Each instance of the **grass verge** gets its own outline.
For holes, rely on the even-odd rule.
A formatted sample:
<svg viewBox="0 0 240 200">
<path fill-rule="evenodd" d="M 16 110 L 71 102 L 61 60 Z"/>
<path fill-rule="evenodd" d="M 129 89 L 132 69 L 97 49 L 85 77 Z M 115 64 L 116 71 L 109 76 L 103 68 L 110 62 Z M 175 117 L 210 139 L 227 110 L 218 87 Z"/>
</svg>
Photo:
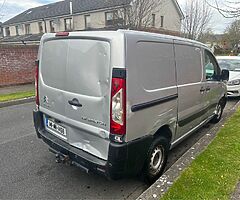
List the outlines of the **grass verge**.
<svg viewBox="0 0 240 200">
<path fill-rule="evenodd" d="M 214 140 L 203 153 L 201 153 L 183 173 L 164 196 L 161 200 L 188 200 L 192 199 L 196 200 L 200 199 L 213 200 L 226 200 L 230 199 L 231 195 L 234 190 L 237 183 L 240 179 L 240 110 L 238 110 L 225 124 L 218 134 Z"/>
<path fill-rule="evenodd" d="M 34 90 L 30 91 L 27 91 L 19 92 L 8 94 L 0 94 L 0 102 L 4 102 L 7 101 L 20 99 L 34 96 L 35 94 Z"/>
</svg>

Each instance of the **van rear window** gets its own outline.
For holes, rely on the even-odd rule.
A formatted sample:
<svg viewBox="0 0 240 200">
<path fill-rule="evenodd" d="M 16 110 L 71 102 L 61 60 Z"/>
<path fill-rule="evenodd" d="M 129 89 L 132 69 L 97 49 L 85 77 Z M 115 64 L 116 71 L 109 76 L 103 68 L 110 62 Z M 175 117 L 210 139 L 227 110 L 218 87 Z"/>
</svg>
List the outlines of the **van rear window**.
<svg viewBox="0 0 240 200">
<path fill-rule="evenodd" d="M 58 39 L 56 40 L 51 40 L 47 41 L 43 44 L 41 61 L 40 62 L 40 68 L 43 80 L 45 84 L 51 87 L 74 93 L 91 96 L 96 96 L 98 97 L 105 93 L 108 87 L 110 59 L 110 46 L 109 42 L 96 40 L 78 39 Z"/>
</svg>

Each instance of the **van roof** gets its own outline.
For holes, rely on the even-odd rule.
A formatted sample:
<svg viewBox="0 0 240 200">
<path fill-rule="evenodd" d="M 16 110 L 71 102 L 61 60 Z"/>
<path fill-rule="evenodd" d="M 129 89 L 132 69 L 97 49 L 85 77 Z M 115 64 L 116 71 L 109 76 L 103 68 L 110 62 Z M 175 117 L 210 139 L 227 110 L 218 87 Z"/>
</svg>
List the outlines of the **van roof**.
<svg viewBox="0 0 240 200">
<path fill-rule="evenodd" d="M 116 36 L 116 34 L 122 34 L 127 35 L 129 34 L 139 36 L 143 36 L 151 38 L 168 39 L 186 43 L 190 44 L 204 47 L 209 49 L 208 46 L 200 42 L 184 38 L 180 37 L 167 35 L 155 33 L 146 32 L 142 31 L 139 31 L 129 30 L 120 29 L 116 31 L 85 31 L 71 32 L 70 31 L 69 36 L 81 36 L 102 37 L 104 38 L 109 37 Z M 56 35 L 53 33 L 48 33 L 43 35 L 50 37 Z"/>
<path fill-rule="evenodd" d="M 190 43 L 197 45 L 203 46 L 208 48 L 208 46 L 202 43 L 197 41 L 184 38 L 176 36 L 167 35 L 163 34 L 155 33 L 140 31 L 128 30 L 123 30 L 119 29 L 118 31 L 117 29 L 117 32 L 121 32 L 126 34 L 130 34 L 141 35 L 160 38 L 169 39 L 185 42 Z"/>
</svg>

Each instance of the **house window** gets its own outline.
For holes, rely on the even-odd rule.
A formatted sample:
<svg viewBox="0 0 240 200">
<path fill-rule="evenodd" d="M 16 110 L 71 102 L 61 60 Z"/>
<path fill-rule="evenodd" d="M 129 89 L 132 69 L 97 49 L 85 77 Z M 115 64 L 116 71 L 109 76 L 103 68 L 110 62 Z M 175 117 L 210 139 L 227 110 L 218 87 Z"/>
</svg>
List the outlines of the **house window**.
<svg viewBox="0 0 240 200">
<path fill-rule="evenodd" d="M 85 15 L 85 29 L 91 28 L 91 20 L 90 15 Z"/>
<path fill-rule="evenodd" d="M 15 27 L 17 37 L 19 34 L 19 25 L 18 25 L 16 26 Z"/>
<path fill-rule="evenodd" d="M 51 33 L 55 32 L 55 29 L 54 24 L 52 19 L 49 23 L 50 23 L 50 32 L 53 32 Z"/>
<path fill-rule="evenodd" d="M 25 34 L 30 34 L 30 24 L 25 24 Z"/>
<path fill-rule="evenodd" d="M 10 36 L 10 29 L 11 28 L 7 27 L 6 26 L 5 31 L 6 36 Z"/>
<path fill-rule="evenodd" d="M 68 19 L 64 19 L 65 29 L 67 31 L 72 30 L 72 18 L 66 18 Z"/>
<path fill-rule="evenodd" d="M 43 33 L 43 23 L 42 22 L 38 22 L 39 29 L 39 33 Z"/>
<path fill-rule="evenodd" d="M 152 14 L 152 27 L 155 27 L 155 23 L 156 15 L 154 14 Z"/>
<path fill-rule="evenodd" d="M 105 15 L 105 25 L 108 26 L 123 25 L 124 20 L 123 19 L 122 17 L 118 15 L 118 11 L 113 11 L 111 12 L 106 12 Z"/>
<path fill-rule="evenodd" d="M 161 22 L 160 26 L 163 27 L 164 25 L 164 16 L 161 16 Z"/>
</svg>

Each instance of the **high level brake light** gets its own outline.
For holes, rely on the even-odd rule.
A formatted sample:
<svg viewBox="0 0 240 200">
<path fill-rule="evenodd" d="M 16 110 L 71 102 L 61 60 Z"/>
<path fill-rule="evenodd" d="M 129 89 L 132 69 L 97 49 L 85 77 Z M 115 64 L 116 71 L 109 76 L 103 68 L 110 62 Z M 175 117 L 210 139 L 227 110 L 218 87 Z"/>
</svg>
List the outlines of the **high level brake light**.
<svg viewBox="0 0 240 200">
<path fill-rule="evenodd" d="M 118 69 L 114 68 L 113 71 L 112 81 L 111 92 L 111 98 L 110 117 L 110 130 L 111 134 L 115 135 L 124 136 L 126 133 L 126 70 L 124 69 Z"/>
<path fill-rule="evenodd" d="M 69 36 L 69 32 L 57 32 L 55 35 L 56 37 L 63 36 Z"/>
<path fill-rule="evenodd" d="M 35 76 L 35 95 L 36 105 L 38 109 L 39 103 L 39 88 L 38 90 L 39 82 L 39 61 L 36 61 Z"/>
</svg>

